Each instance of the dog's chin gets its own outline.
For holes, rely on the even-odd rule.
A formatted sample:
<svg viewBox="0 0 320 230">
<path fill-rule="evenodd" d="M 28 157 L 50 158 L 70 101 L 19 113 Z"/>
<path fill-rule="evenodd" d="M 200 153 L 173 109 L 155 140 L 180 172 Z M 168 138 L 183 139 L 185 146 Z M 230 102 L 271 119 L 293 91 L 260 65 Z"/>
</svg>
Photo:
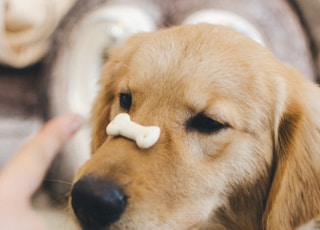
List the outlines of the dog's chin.
<svg viewBox="0 0 320 230">
<path fill-rule="evenodd" d="M 204 221 L 186 220 L 184 223 L 180 222 L 174 222 L 173 220 L 167 221 L 169 220 L 162 220 L 162 221 L 158 218 L 154 218 L 150 216 L 148 217 L 138 216 L 140 217 L 130 218 L 125 218 L 121 219 L 117 222 L 106 228 L 104 229 L 107 230 L 121 230 L 125 229 L 130 230 L 146 230 L 151 229 L 155 230 L 172 229 L 176 229 L 187 230 L 191 229 L 195 230 L 206 229 L 202 227 L 206 225 L 202 222 Z"/>
<path fill-rule="evenodd" d="M 120 219 L 110 225 L 98 230 L 150 230 L 148 229 L 157 230 L 169 229 L 194 230 L 203 230 L 208 229 L 208 223 L 210 223 L 209 219 L 209 213 L 204 213 L 204 210 L 200 210 L 192 214 L 188 214 L 189 218 L 183 218 L 185 213 L 181 213 L 173 212 L 165 216 L 158 216 L 151 211 L 147 212 L 142 212 L 138 214 L 137 212 L 132 210 L 132 214 L 130 211 L 129 215 L 123 214 Z M 92 230 L 82 226 L 80 228 L 83 230 Z M 156 207 L 153 207 L 153 210 L 156 210 Z M 170 213 L 170 211 L 167 212 Z"/>
</svg>

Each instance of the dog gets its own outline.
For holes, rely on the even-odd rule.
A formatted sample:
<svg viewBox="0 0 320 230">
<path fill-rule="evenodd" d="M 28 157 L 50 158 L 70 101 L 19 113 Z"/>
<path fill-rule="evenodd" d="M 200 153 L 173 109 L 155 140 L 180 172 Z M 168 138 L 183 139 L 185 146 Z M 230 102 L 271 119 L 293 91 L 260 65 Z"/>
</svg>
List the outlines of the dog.
<svg viewBox="0 0 320 230">
<path fill-rule="evenodd" d="M 138 230 L 147 229 L 249 229 L 283 230 L 303 228 L 319 229 L 320 203 L 320 91 L 318 86 L 305 78 L 296 70 L 278 60 L 271 52 L 245 36 L 226 27 L 205 24 L 172 27 L 154 32 L 135 35 L 111 52 L 103 70 L 100 82 L 100 91 L 93 106 L 92 119 L 92 156 L 80 169 L 74 180 L 70 203 L 76 221 L 82 230 L 99 229 L 117 230 L 122 229 Z M 107 135 L 106 126 L 120 113 L 128 113 L 134 122 L 144 126 L 158 126 L 161 130 L 159 140 L 150 148 L 140 148 L 128 137 Z"/>
</svg>

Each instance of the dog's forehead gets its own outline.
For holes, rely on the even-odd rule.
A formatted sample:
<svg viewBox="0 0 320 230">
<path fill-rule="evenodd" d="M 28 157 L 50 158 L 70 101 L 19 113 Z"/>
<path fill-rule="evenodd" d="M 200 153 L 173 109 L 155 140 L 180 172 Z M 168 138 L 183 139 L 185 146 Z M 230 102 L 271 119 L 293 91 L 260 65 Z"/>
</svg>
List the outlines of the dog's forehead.
<svg viewBox="0 0 320 230">
<path fill-rule="evenodd" d="M 182 79 L 186 77 L 198 79 L 201 77 L 208 78 L 220 77 L 221 73 L 224 75 L 224 79 L 238 77 L 242 77 L 243 82 L 248 78 L 253 77 L 249 73 L 252 69 L 251 67 L 258 64 L 263 66 L 263 61 L 259 61 L 264 54 L 265 50 L 256 43 L 250 39 L 239 33 L 227 28 L 207 25 L 200 25 L 196 26 L 184 26 L 142 35 L 135 36 L 123 47 L 128 50 L 123 52 L 125 57 L 124 65 L 128 66 L 132 70 L 138 71 L 138 76 L 159 79 L 159 77 L 163 78 L 180 77 L 180 75 Z M 249 72 L 241 76 L 239 73 Z"/>
<path fill-rule="evenodd" d="M 208 25 L 201 25 L 197 26 L 184 26 L 148 34 L 138 35 L 129 40 L 120 51 L 118 68 L 121 70 L 130 91 L 142 92 L 142 96 L 158 103 L 160 98 L 163 104 L 174 101 L 181 102 L 196 110 L 206 109 L 207 105 L 220 101 L 232 103 L 234 108 L 245 111 L 253 111 L 262 106 L 261 110 L 270 110 L 271 102 L 267 96 L 272 92 L 274 83 L 269 75 L 268 71 L 274 71 L 274 59 L 272 55 L 258 44 L 246 37 L 232 30 L 222 27 L 216 27 Z"/>
<path fill-rule="evenodd" d="M 200 25 L 196 26 L 185 26 L 134 37 L 123 47 L 126 49 L 122 64 L 127 70 L 127 76 L 132 84 L 137 84 L 145 89 L 164 86 L 169 90 L 171 89 L 177 89 L 195 88 L 199 88 L 207 92 L 213 89 L 218 89 L 229 94 L 236 91 L 237 96 L 241 91 L 246 92 L 252 88 L 262 87 L 268 79 L 259 79 L 262 71 L 265 71 L 265 62 L 268 62 L 269 55 L 262 47 L 241 34 L 226 28 L 207 25 Z"/>
</svg>

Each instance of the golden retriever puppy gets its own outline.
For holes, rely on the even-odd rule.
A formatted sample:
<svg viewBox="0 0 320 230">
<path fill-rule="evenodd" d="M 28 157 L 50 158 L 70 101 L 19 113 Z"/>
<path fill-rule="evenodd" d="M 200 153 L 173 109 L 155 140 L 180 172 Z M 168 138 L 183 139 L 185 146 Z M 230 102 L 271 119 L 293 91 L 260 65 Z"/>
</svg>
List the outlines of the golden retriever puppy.
<svg viewBox="0 0 320 230">
<path fill-rule="evenodd" d="M 93 109 L 92 158 L 79 170 L 71 195 L 71 206 L 79 224 L 83 230 L 126 229 L 134 230 L 185 229 L 249 229 L 285 230 L 299 228 L 320 215 L 320 90 L 316 85 L 308 81 L 292 68 L 282 63 L 264 48 L 243 35 L 227 28 L 203 24 L 199 25 L 176 27 L 134 36 L 123 45 L 113 50 L 102 74 L 101 89 Z M 106 126 L 120 113 L 128 113 L 133 121 L 143 126 L 158 126 L 161 130 L 160 137 L 156 144 L 148 148 L 140 148 L 130 138 L 106 135 Z M 315 223 L 309 228 L 316 228 Z"/>
</svg>

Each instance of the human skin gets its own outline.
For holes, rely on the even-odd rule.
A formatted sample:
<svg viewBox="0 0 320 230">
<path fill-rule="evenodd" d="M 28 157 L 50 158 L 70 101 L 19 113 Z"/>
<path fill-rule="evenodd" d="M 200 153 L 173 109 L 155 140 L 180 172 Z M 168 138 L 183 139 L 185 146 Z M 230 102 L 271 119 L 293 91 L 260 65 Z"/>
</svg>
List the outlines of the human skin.
<svg viewBox="0 0 320 230">
<path fill-rule="evenodd" d="M 35 230 L 46 229 L 46 226 L 42 219 L 37 215 L 32 206 L 31 201 L 33 195 L 41 184 L 52 161 L 62 147 L 77 131 L 81 127 L 82 119 L 75 115 L 64 115 L 53 119 L 44 125 L 44 126 L 34 137 L 21 148 L 3 168 L 0 172 L 0 222 L 1 228 L 10 230 L 14 229 Z"/>
</svg>

